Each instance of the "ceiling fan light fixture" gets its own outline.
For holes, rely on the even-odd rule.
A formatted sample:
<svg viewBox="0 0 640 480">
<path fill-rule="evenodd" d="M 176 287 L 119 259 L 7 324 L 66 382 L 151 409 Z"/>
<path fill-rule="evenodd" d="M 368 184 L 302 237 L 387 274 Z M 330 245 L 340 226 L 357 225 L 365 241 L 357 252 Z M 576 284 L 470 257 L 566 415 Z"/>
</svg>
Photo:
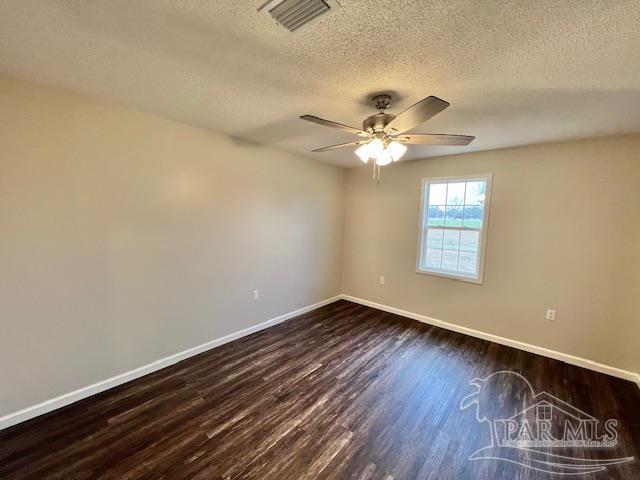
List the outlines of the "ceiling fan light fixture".
<svg viewBox="0 0 640 480">
<path fill-rule="evenodd" d="M 359 147 L 355 152 L 362 162 L 367 164 L 370 159 L 380 166 L 384 166 L 398 160 L 403 156 L 407 149 L 405 145 L 395 141 L 391 141 L 385 148 L 383 139 L 377 138 Z"/>
<path fill-rule="evenodd" d="M 390 153 L 386 150 L 385 150 L 379 154 L 376 158 L 376 164 L 379 166 L 384 166 L 388 165 L 392 163 L 393 159 Z"/>
<path fill-rule="evenodd" d="M 355 150 L 356 155 L 358 156 L 363 163 L 367 164 L 371 156 L 370 154 L 369 147 L 369 143 L 366 143 Z"/>
<path fill-rule="evenodd" d="M 385 146 L 383 142 L 380 138 L 376 138 L 367 144 L 369 148 L 370 157 L 375 159 L 379 157 L 385 149 Z"/>
<path fill-rule="evenodd" d="M 365 144 L 358 148 L 355 152 L 358 157 L 366 164 L 370 158 L 378 164 L 377 160 L 385 151 L 385 147 L 383 141 L 380 139 L 374 139 L 369 142 Z"/>
<path fill-rule="evenodd" d="M 389 152 L 391 157 L 394 162 L 399 160 L 405 153 L 407 149 L 407 146 L 400 143 L 396 141 L 391 141 L 385 150 Z"/>
</svg>

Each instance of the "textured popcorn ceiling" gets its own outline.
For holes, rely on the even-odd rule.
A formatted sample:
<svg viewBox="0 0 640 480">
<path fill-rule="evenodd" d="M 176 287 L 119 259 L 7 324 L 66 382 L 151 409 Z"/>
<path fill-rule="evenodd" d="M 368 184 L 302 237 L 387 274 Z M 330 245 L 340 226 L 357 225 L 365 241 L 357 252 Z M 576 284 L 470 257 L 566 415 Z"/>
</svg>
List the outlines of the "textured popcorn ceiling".
<svg viewBox="0 0 640 480">
<path fill-rule="evenodd" d="M 352 149 L 314 154 L 308 153 L 310 149 L 351 140 L 349 135 L 298 120 L 300 114 L 312 114 L 357 127 L 372 112 L 367 98 L 374 92 L 394 91 L 396 99 L 390 112 L 396 113 L 429 94 L 448 100 L 452 106 L 414 132 L 471 134 L 478 137 L 469 147 L 411 147 L 406 159 L 572 138 L 640 131 L 640 5 L 637 0 L 423 0 L 340 0 L 343 8 L 336 14 L 292 34 L 255 10 L 264 0 L 75 0 L 3 0 L 0 4 L 0 70 L 16 76 L 118 101 L 133 107 L 251 141 L 273 145 L 341 165 L 358 165 Z"/>
</svg>

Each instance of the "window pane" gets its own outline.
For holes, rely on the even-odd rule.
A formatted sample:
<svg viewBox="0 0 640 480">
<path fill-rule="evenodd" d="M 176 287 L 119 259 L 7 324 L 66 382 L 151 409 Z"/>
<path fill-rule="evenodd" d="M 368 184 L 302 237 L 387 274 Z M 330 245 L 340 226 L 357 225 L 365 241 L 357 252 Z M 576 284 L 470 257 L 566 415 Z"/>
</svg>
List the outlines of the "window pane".
<svg viewBox="0 0 640 480">
<path fill-rule="evenodd" d="M 443 226 L 444 224 L 445 211 L 445 207 L 441 206 L 428 206 L 428 215 L 427 226 L 431 227 L 434 226 Z"/>
<path fill-rule="evenodd" d="M 454 183 L 448 183 L 447 194 L 447 205 L 463 205 L 465 196 L 465 182 L 456 182 Z"/>
<path fill-rule="evenodd" d="M 462 230 L 460 236 L 460 250 L 463 251 L 478 252 L 479 240 L 480 236 L 478 231 L 466 231 Z"/>
<path fill-rule="evenodd" d="M 446 206 L 446 216 L 444 225 L 451 227 L 460 227 L 463 223 L 463 219 L 464 207 L 460 206 Z"/>
<path fill-rule="evenodd" d="M 427 244 L 428 248 L 432 248 L 441 249 L 443 245 L 443 235 L 444 231 L 441 229 L 436 229 L 430 228 L 427 232 Z"/>
<path fill-rule="evenodd" d="M 466 191 L 465 201 L 465 205 L 477 205 L 481 206 L 484 205 L 486 188 L 486 181 L 475 181 L 471 182 L 467 182 Z"/>
<path fill-rule="evenodd" d="M 447 270 L 456 271 L 458 268 L 458 250 L 442 250 L 442 269 Z"/>
<path fill-rule="evenodd" d="M 438 269 L 441 268 L 441 264 L 442 250 L 436 249 L 427 248 L 426 255 L 426 264 L 427 268 L 434 268 Z"/>
<path fill-rule="evenodd" d="M 443 237 L 443 248 L 451 250 L 458 250 L 460 243 L 460 230 L 445 230 Z"/>
<path fill-rule="evenodd" d="M 464 211 L 464 221 L 463 226 L 473 228 L 482 228 L 483 214 L 483 207 L 479 206 L 465 206 Z"/>
<path fill-rule="evenodd" d="M 434 183 L 429 185 L 429 205 L 446 205 L 446 199 L 447 183 Z"/>
<path fill-rule="evenodd" d="M 460 251 L 459 256 L 459 266 L 458 268 L 461 273 L 470 274 L 476 275 L 477 253 L 473 252 Z"/>
</svg>

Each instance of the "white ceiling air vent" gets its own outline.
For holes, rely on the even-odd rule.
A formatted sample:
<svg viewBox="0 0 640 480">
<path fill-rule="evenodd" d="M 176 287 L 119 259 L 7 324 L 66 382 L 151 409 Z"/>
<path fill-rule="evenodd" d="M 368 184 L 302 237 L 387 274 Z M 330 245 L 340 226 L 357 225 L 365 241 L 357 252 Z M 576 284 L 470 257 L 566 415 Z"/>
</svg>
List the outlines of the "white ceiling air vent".
<svg viewBox="0 0 640 480">
<path fill-rule="evenodd" d="M 295 31 L 301 27 L 309 24 L 337 10 L 340 6 L 337 0 L 273 0 L 268 2 L 258 10 L 262 12 L 268 12 L 275 21 L 282 25 L 290 31 Z"/>
</svg>

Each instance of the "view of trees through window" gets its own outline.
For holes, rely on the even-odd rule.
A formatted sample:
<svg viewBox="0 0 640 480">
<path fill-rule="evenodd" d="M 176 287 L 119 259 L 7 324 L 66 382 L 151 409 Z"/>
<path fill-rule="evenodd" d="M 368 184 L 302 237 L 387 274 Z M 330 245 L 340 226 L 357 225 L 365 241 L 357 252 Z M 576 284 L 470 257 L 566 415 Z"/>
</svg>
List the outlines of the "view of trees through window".
<svg viewBox="0 0 640 480">
<path fill-rule="evenodd" d="M 483 223 L 487 182 L 484 178 L 465 181 L 429 182 L 425 191 L 425 197 L 422 244 L 420 268 L 427 271 L 448 272 L 463 276 L 478 277 L 478 260 Z"/>
</svg>

